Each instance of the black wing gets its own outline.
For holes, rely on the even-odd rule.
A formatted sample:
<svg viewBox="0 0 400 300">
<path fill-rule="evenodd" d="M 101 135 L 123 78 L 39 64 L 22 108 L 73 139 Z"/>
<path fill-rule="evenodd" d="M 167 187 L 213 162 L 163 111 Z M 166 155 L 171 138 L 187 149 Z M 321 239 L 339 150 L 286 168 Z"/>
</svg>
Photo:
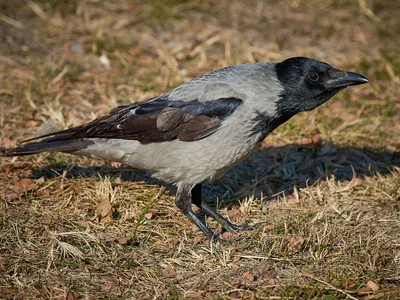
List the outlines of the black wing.
<svg viewBox="0 0 400 300">
<path fill-rule="evenodd" d="M 136 140 L 144 144 L 148 143 L 168 141 L 178 139 L 182 141 L 195 141 L 208 136 L 218 130 L 223 120 L 230 116 L 243 101 L 238 98 L 224 98 L 202 102 L 198 100 L 186 101 L 170 100 L 159 97 L 140 104 L 136 104 L 118 107 L 110 111 L 109 115 L 101 117 L 87 124 L 28 140 L 24 142 L 41 139 L 37 142 L 27 143 L 12 149 L 0 149 L 0 156 L 9 156 L 28 155 L 43 152 L 64 152 L 71 153 L 84 149 L 94 143 L 89 138 L 102 138 Z"/>
<path fill-rule="evenodd" d="M 242 99 L 232 98 L 225 98 L 203 102 L 196 100 L 189 101 L 171 100 L 160 97 L 142 103 L 118 107 L 110 111 L 109 115 L 101 117 L 87 124 L 47 135 L 52 136 L 42 141 L 50 142 L 64 140 L 72 140 L 84 138 L 116 138 L 121 139 L 136 140 L 142 143 L 159 142 L 177 139 L 184 141 L 193 141 L 201 139 L 215 132 L 220 126 L 223 120 L 232 114 L 238 106 L 242 103 Z"/>
</svg>

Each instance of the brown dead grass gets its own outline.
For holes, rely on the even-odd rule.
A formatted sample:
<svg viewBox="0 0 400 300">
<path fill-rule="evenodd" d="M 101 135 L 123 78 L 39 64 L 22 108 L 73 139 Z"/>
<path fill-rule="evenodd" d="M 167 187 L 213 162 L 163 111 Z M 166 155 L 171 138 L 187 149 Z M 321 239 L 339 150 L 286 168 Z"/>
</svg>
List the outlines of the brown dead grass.
<svg viewBox="0 0 400 300">
<path fill-rule="evenodd" d="M 343 92 L 333 100 L 312 112 L 295 117 L 267 138 L 260 150 L 213 185 L 205 186 L 207 199 L 219 199 L 222 212 L 236 222 L 248 220 L 269 222 L 266 226 L 250 233 L 251 239 L 243 243 L 230 245 L 212 245 L 173 205 L 173 189 L 150 179 L 149 174 L 122 168 L 117 164 L 58 154 L 0 160 L 0 298 L 22 299 L 29 298 L 61 299 L 94 298 L 178 299 L 183 298 L 228 299 L 234 298 L 347 299 L 397 299 L 400 294 L 400 207 L 400 122 L 400 59 L 398 53 L 400 41 L 399 1 L 350 1 L 222 1 L 62 1 L 0 1 L 0 34 L 4 39 L 0 52 L 0 145 L 10 147 L 33 135 L 82 123 L 103 114 L 116 105 L 147 99 L 206 72 L 229 64 L 283 59 L 289 56 L 305 55 L 326 61 L 336 66 L 361 72 L 370 78 L 371 84 Z"/>
</svg>

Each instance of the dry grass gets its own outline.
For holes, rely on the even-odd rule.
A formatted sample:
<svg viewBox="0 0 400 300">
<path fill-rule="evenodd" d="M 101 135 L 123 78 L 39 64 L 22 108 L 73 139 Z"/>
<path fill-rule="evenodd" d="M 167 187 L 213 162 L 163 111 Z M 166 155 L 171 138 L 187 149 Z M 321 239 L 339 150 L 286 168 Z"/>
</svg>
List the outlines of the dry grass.
<svg viewBox="0 0 400 300">
<path fill-rule="evenodd" d="M 61 1 L 49 0 L 27 1 L 0 1 L 0 34 L 3 38 L 0 55 L 0 145 L 9 147 L 34 134 L 83 123 L 119 104 L 143 100 L 166 91 L 180 83 L 227 64 L 258 61 L 279 60 L 289 56 L 305 55 L 326 61 L 336 66 L 361 72 L 370 78 L 371 84 L 345 91 L 315 111 L 297 116 L 268 137 L 258 152 L 215 184 L 206 186 L 207 199 L 218 198 L 222 212 L 236 222 L 266 220 L 268 225 L 250 234 L 252 238 L 244 243 L 229 245 L 213 245 L 173 206 L 173 189 L 150 179 L 149 174 L 121 168 L 116 164 L 57 154 L 0 160 L 0 298 L 22 299 L 29 298 L 61 299 L 94 298 L 178 299 L 183 298 L 229 299 L 233 298 L 346 299 L 397 299 L 400 294 L 400 122 L 400 57 L 398 52 L 400 40 L 399 2 L 366 0 L 293 1 L 179 1 Z"/>
</svg>

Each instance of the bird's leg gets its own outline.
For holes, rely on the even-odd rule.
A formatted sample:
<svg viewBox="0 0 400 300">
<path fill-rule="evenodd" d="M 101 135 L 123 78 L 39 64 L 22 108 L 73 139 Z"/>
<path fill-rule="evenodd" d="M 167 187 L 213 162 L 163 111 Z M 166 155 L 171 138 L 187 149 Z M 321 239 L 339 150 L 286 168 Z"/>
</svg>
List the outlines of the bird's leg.
<svg viewBox="0 0 400 300">
<path fill-rule="evenodd" d="M 199 209 L 199 210 L 196 214 L 201 220 L 204 224 L 206 221 L 206 219 L 208 215 L 204 210 L 203 211 L 201 206 L 202 204 L 202 184 L 200 183 L 201 184 L 197 184 L 192 188 L 191 192 L 192 198 L 192 204 L 196 205 Z"/>
<path fill-rule="evenodd" d="M 250 226 L 246 220 L 243 224 L 238 225 L 231 222 L 227 219 L 221 215 L 214 209 L 212 208 L 202 200 L 201 184 L 198 184 L 193 187 L 192 192 L 192 202 L 207 214 L 217 221 L 225 230 L 230 231 L 254 230 L 265 224 L 265 222 L 261 222 Z"/>
<path fill-rule="evenodd" d="M 201 209 L 202 201 L 202 183 L 194 185 L 194 186 L 191 191 L 192 197 L 192 203 L 197 206 L 197 207 Z"/>
<path fill-rule="evenodd" d="M 220 240 L 214 234 L 214 232 L 203 223 L 193 212 L 191 207 L 192 201 L 192 192 L 191 194 L 192 187 L 191 185 L 187 185 L 179 184 L 178 188 L 175 201 L 176 205 L 180 210 L 184 214 L 193 222 L 197 225 L 202 232 L 209 238 L 215 240 Z"/>
</svg>

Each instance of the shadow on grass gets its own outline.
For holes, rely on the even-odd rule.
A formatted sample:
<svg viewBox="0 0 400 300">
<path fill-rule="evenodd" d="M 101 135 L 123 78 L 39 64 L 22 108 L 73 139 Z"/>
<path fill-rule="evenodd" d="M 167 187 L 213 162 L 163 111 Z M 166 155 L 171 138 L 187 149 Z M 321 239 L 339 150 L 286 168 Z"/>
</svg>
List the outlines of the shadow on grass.
<svg viewBox="0 0 400 300">
<path fill-rule="evenodd" d="M 289 194 L 293 192 L 294 186 L 301 188 L 332 176 L 338 181 L 350 181 L 354 176 L 362 178 L 366 176 L 371 176 L 377 172 L 383 175 L 389 174 L 394 167 L 400 167 L 400 153 L 387 151 L 378 152 L 374 150 L 348 147 L 338 147 L 331 143 L 325 144 L 294 144 L 278 147 L 264 148 L 253 154 L 244 162 L 231 170 L 213 184 L 206 182 L 203 187 L 204 197 L 209 200 L 220 198 L 223 206 L 233 203 L 245 196 L 253 195 L 258 198 L 269 194 L 284 193 Z M 33 171 L 33 177 L 38 178 L 42 177 L 53 178 L 67 170 L 66 178 L 75 178 L 95 176 L 104 177 L 119 177 L 123 180 L 132 182 L 143 181 L 149 184 L 167 185 L 171 193 L 175 193 L 175 188 L 151 177 L 150 173 L 127 168 L 83 167 L 72 165 L 51 165 Z"/>
</svg>

